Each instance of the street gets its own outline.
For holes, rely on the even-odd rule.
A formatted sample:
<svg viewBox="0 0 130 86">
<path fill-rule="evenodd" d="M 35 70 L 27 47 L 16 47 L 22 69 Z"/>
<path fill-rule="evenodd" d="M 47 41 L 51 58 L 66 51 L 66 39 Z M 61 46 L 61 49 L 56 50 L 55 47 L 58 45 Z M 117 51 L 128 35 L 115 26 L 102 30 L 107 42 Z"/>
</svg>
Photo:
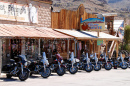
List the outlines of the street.
<svg viewBox="0 0 130 86">
<path fill-rule="evenodd" d="M 12 79 L 8 79 L 4 76 L 1 76 L 0 79 L 0 86 L 130 86 L 130 68 L 129 68 L 125 70 L 119 68 L 117 69 L 113 69 L 109 71 L 106 71 L 106 70 L 102 68 L 101 70 L 97 72 L 98 71 L 93 71 L 90 73 L 88 73 L 82 70 L 80 70 L 74 75 L 71 74 L 67 71 L 65 75 L 63 76 L 59 76 L 55 73 L 52 73 L 50 77 L 46 79 L 43 78 L 39 75 L 34 75 L 30 77 L 25 81 L 23 81 L 23 82 L 18 79 L 18 77 L 12 77 Z"/>
</svg>

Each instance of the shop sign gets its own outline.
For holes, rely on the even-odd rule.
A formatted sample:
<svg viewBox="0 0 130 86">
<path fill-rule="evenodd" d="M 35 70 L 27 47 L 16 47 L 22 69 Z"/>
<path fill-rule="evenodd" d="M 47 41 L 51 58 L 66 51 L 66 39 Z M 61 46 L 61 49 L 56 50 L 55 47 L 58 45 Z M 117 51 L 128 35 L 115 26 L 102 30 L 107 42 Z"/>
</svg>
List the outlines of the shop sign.
<svg viewBox="0 0 130 86">
<path fill-rule="evenodd" d="M 103 40 L 97 40 L 97 45 L 103 45 Z"/>
<path fill-rule="evenodd" d="M 33 9 L 29 9 L 33 7 L 28 6 L 30 7 L 28 7 L 27 5 L 18 4 L 16 3 L 12 3 L 0 1 L 0 19 L 5 20 L 17 21 L 22 22 L 30 22 L 35 23 L 31 21 L 32 16 L 35 16 L 33 15 L 34 13 L 37 17 L 36 12 L 31 12 L 36 10 L 34 10 L 34 6 Z M 34 19 L 37 20 L 37 18 Z M 34 22 L 37 23 L 37 21 Z"/>
<path fill-rule="evenodd" d="M 95 30 L 93 31 L 104 30 L 105 28 L 105 24 L 104 20 L 103 20 L 96 18 L 91 18 L 87 19 L 83 21 L 82 20 L 81 18 L 81 22 L 80 26 L 81 30 Z"/>
</svg>

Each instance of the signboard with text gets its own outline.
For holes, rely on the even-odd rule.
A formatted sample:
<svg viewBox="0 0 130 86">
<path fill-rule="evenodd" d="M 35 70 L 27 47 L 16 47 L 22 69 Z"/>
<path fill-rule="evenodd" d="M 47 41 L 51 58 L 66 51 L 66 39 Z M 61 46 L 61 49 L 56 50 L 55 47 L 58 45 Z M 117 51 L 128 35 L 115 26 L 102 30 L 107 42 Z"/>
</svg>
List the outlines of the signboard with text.
<svg viewBox="0 0 130 86">
<path fill-rule="evenodd" d="M 80 29 L 83 30 L 91 30 L 98 31 L 99 30 L 100 31 L 105 29 L 105 24 L 104 20 L 99 19 L 95 18 L 90 18 L 88 19 L 87 19 L 83 21 L 82 22 L 82 18 L 81 20 Z"/>
<path fill-rule="evenodd" d="M 26 5 L 14 3 L 12 3 L 0 1 L 0 19 L 3 20 L 17 21 L 22 22 L 30 22 L 34 23 L 38 23 L 37 18 L 37 10 L 32 4 L 28 6 Z M 34 18 L 35 18 L 35 22 L 34 22 Z"/>
</svg>

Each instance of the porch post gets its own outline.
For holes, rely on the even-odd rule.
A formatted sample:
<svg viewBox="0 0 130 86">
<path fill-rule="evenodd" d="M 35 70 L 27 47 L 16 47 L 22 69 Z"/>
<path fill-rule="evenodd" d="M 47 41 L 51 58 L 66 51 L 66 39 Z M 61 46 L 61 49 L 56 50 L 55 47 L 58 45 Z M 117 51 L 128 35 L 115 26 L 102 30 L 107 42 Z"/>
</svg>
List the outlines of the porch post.
<svg viewBox="0 0 130 86">
<path fill-rule="evenodd" d="M 2 39 L 0 39 L 0 75 L 1 75 L 2 63 Z"/>
<path fill-rule="evenodd" d="M 22 39 L 21 44 L 22 42 L 22 49 L 21 47 L 22 51 L 21 49 L 21 55 L 25 55 L 25 39 Z"/>
<path fill-rule="evenodd" d="M 108 50 L 107 52 L 108 48 L 108 41 L 106 41 L 106 55 L 108 54 Z"/>
<path fill-rule="evenodd" d="M 74 47 L 74 53 L 75 55 L 74 56 L 76 57 L 76 40 L 74 40 L 75 45 L 74 43 L 75 47 L 74 45 L 75 49 Z"/>
<path fill-rule="evenodd" d="M 67 59 L 69 59 L 69 40 L 67 40 L 67 44 L 68 42 L 67 47 Z"/>
<path fill-rule="evenodd" d="M 40 37 L 39 40 L 38 45 L 39 43 L 38 48 L 39 46 L 38 50 L 38 54 L 39 58 L 41 55 L 40 44 Z"/>
<path fill-rule="evenodd" d="M 116 59 L 118 56 L 118 46 L 119 48 L 118 44 L 119 45 L 117 40 L 116 43 Z"/>
<path fill-rule="evenodd" d="M 100 55 L 101 47 L 102 46 L 98 45 L 98 58 L 100 58 Z"/>
</svg>

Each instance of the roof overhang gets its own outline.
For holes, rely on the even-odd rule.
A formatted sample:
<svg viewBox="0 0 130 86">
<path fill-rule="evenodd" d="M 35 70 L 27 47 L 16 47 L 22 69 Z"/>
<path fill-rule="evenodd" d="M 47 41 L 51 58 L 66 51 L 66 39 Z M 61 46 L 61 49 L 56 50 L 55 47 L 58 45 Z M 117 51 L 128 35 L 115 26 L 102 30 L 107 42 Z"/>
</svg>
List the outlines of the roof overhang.
<svg viewBox="0 0 130 86">
<path fill-rule="evenodd" d="M 16 25 L 4 24 L 0 24 L 0 36 L 1 38 L 14 37 L 20 37 L 24 38 L 22 37 L 29 38 L 39 38 L 54 39 L 73 39 L 73 37 L 71 36 L 66 35 L 58 32 L 52 29 L 53 28 L 40 27 L 28 26 Z"/>
<path fill-rule="evenodd" d="M 91 31 L 80 31 L 72 30 L 58 29 L 54 29 L 57 31 L 62 33 L 73 37 L 78 40 L 110 40 L 108 41 L 117 40 L 121 40 L 121 38 L 113 36 L 114 35 L 107 34 L 103 32 L 99 32 L 99 37 L 97 36 L 98 34 L 98 32 L 94 31 L 89 32 Z"/>
</svg>

